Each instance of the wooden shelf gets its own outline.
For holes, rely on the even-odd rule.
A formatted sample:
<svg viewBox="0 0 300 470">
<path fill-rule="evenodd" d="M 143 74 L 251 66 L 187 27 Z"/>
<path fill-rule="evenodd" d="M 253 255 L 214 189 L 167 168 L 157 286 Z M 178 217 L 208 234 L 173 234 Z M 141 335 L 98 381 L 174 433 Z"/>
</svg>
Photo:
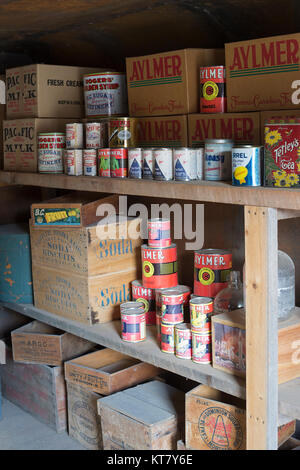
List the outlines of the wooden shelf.
<svg viewBox="0 0 300 470">
<path fill-rule="evenodd" d="M 36 173 L 24 173 L 0 171 L 0 182 L 8 184 L 17 184 L 51 188 L 86 191 L 132 195 L 175 199 L 180 200 L 191 200 L 205 202 L 221 203 L 243 205 L 249 205 L 263 207 L 270 207 L 282 209 L 300 210 L 300 189 L 290 189 L 259 187 L 255 188 L 245 187 L 235 187 L 226 182 L 215 182 L 203 181 L 183 182 L 173 181 L 167 182 L 113 178 L 96 177 L 57 175 L 48 175 Z"/>
</svg>

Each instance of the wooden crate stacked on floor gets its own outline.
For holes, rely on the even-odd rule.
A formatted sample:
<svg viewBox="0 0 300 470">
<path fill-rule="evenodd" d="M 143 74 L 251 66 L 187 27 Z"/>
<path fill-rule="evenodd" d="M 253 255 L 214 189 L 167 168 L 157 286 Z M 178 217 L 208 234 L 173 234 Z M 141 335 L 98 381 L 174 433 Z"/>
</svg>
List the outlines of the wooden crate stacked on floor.
<svg viewBox="0 0 300 470">
<path fill-rule="evenodd" d="M 3 340 L 0 340 L 0 366 L 1 368 L 1 364 L 5 364 L 6 362 L 6 348 L 5 344 Z M 2 418 L 2 397 L 1 380 L 1 372 L 0 374 L 0 421 Z"/>
<path fill-rule="evenodd" d="M 115 392 L 152 378 L 158 374 L 159 369 L 149 364 L 144 363 L 115 351 L 108 349 L 104 349 L 79 357 L 65 363 L 65 376 L 67 384 L 68 408 L 68 427 L 70 436 L 76 439 L 85 447 L 91 450 L 98 450 L 103 448 L 101 425 L 101 420 L 97 410 L 97 401 L 104 395 L 108 395 Z"/>
</svg>

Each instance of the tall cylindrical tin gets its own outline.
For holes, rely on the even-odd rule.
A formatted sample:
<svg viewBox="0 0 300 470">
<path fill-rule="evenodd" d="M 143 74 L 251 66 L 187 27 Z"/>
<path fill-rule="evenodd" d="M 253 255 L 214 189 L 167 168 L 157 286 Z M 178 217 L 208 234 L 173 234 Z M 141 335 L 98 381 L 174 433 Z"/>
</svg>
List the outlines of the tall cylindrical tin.
<svg viewBox="0 0 300 470">
<path fill-rule="evenodd" d="M 143 179 L 147 179 L 150 180 L 154 179 L 155 168 L 154 149 L 150 148 L 144 148 L 142 149 L 143 159 Z"/>
<path fill-rule="evenodd" d="M 66 148 L 69 149 L 82 149 L 84 145 L 83 144 L 83 124 L 81 123 L 67 123 L 66 126 Z"/>
<path fill-rule="evenodd" d="M 132 282 L 132 298 L 136 301 L 142 303 L 144 306 L 144 311 L 146 315 L 146 325 L 155 325 L 156 321 L 155 293 L 154 289 L 147 288 L 143 286 L 141 280 L 136 280 Z"/>
<path fill-rule="evenodd" d="M 212 298 L 204 297 L 197 297 L 190 300 L 190 316 L 192 328 L 196 331 L 202 334 L 206 334 L 211 332 L 211 318 L 213 314 L 213 308 L 214 306 Z"/>
<path fill-rule="evenodd" d="M 178 284 L 177 263 L 177 248 L 175 244 L 173 244 L 168 247 L 160 248 L 150 247 L 146 245 L 142 245 L 141 249 L 142 255 L 142 265 L 143 279 L 142 281 L 144 286 L 155 289 L 160 288 L 174 287 Z"/>
<path fill-rule="evenodd" d="M 127 74 L 115 72 L 100 72 L 83 76 L 84 89 L 85 107 L 86 116 L 88 117 L 93 116 L 94 117 L 127 115 L 127 98 L 126 75 Z"/>
<path fill-rule="evenodd" d="M 66 149 L 65 152 L 66 166 L 67 170 L 67 174 L 71 176 L 81 176 L 83 173 L 83 157 L 82 150 L 80 149 Z"/>
<path fill-rule="evenodd" d="M 209 181 L 226 181 L 232 179 L 232 153 L 233 141 L 226 139 L 206 139 L 205 142 L 205 156 L 204 167 L 205 179 Z"/>
<path fill-rule="evenodd" d="M 121 149 L 110 149 L 110 175 L 111 177 L 126 178 L 128 174 L 128 151 L 125 147 Z"/>
<path fill-rule="evenodd" d="M 111 119 L 109 122 L 109 133 L 108 131 L 109 139 L 109 148 L 137 148 L 137 124 L 138 120 L 136 118 L 126 117 L 122 117 L 115 119 Z"/>
<path fill-rule="evenodd" d="M 226 112 L 226 104 L 225 81 L 225 66 L 205 66 L 200 68 L 200 113 L 222 113 Z"/>
<path fill-rule="evenodd" d="M 232 268 L 232 254 L 226 250 L 212 249 L 203 249 L 194 252 L 194 294 L 204 297 L 215 297 L 219 291 L 227 287 L 228 284 L 227 279 Z"/>
<path fill-rule="evenodd" d="M 155 168 L 154 179 L 159 180 L 166 181 L 173 180 L 173 153 L 171 148 L 159 148 L 153 150 L 154 157 L 155 163 Z"/>
<path fill-rule="evenodd" d="M 175 353 L 176 357 L 184 359 L 191 359 L 192 355 L 192 340 L 191 325 L 187 323 L 183 323 L 175 325 Z"/>
<path fill-rule="evenodd" d="M 88 149 L 93 148 L 91 149 L 105 148 L 108 144 L 108 140 L 107 136 L 108 132 L 108 126 L 106 121 L 101 122 L 90 122 L 86 123 L 86 148 Z"/>
<path fill-rule="evenodd" d="M 98 149 L 98 168 L 99 168 L 98 172 L 99 176 L 105 177 L 109 177 L 111 176 L 110 163 L 110 153 L 111 153 L 109 148 L 105 148 L 107 149 Z"/>
<path fill-rule="evenodd" d="M 171 239 L 171 226 L 170 219 L 164 219 L 157 218 L 153 219 L 148 219 L 148 246 L 155 247 L 163 247 L 170 246 L 172 242 Z"/>
<path fill-rule="evenodd" d="M 89 148 L 91 149 L 84 149 L 83 152 L 83 159 L 84 175 L 87 176 L 97 176 L 97 149 L 93 149 Z"/>
<path fill-rule="evenodd" d="M 189 181 L 197 179 L 197 160 L 196 149 L 184 147 L 182 148 L 176 148 L 173 150 L 174 164 L 174 172 L 175 180 L 182 181 Z"/>
<path fill-rule="evenodd" d="M 196 363 L 205 364 L 210 364 L 212 357 L 212 338 L 211 334 L 202 334 L 192 328 L 192 361 Z"/>
<path fill-rule="evenodd" d="M 145 313 L 141 312 L 138 310 L 125 310 L 121 312 L 122 337 L 122 339 L 125 341 L 134 343 L 144 341 L 146 338 L 146 318 Z"/>
<path fill-rule="evenodd" d="M 138 179 L 142 179 L 142 169 L 143 165 L 142 148 L 129 148 L 128 151 L 128 174 L 129 178 Z"/>
<path fill-rule="evenodd" d="M 65 145 L 65 133 L 57 133 L 40 133 L 38 136 L 38 169 L 39 173 L 63 173 L 64 166 L 63 161 Z"/>
<path fill-rule="evenodd" d="M 263 158 L 263 147 L 259 146 L 254 146 L 248 145 L 240 146 L 241 145 L 233 147 L 232 152 L 232 184 L 236 186 L 261 186 L 261 169 Z"/>
</svg>

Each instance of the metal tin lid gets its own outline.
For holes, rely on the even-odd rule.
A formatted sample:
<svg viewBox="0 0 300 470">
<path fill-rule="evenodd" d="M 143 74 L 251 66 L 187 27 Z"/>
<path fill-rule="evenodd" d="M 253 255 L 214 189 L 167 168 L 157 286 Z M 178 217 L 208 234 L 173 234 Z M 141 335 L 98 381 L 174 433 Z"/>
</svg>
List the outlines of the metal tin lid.
<svg viewBox="0 0 300 470">
<path fill-rule="evenodd" d="M 200 331 L 196 329 L 197 328 L 192 326 L 191 329 L 192 334 L 193 334 L 203 337 L 210 337 L 211 339 L 212 335 L 211 332 L 203 333 Z"/>
<path fill-rule="evenodd" d="M 107 75 L 126 75 L 125 73 L 121 72 L 108 71 L 106 72 L 102 72 L 86 74 L 83 75 L 83 78 L 92 76 Z"/>
<path fill-rule="evenodd" d="M 263 146 L 258 146 L 248 145 L 244 144 L 246 145 L 236 145 L 233 147 L 233 151 L 235 149 L 253 148 L 254 149 L 259 148 L 263 148 Z"/>
<path fill-rule="evenodd" d="M 191 291 L 191 289 L 187 286 L 179 285 L 172 288 L 165 288 L 161 294 L 161 295 L 168 296 L 177 295 L 181 295 L 185 293 L 190 293 Z"/>
<path fill-rule="evenodd" d="M 129 147 L 128 150 L 128 152 L 133 151 L 142 150 L 142 148 L 134 147 L 136 148 L 132 147 Z"/>
<path fill-rule="evenodd" d="M 180 324 L 176 324 L 175 328 L 178 330 L 191 330 L 191 324 L 189 323 L 182 323 Z"/>
<path fill-rule="evenodd" d="M 215 249 L 209 248 L 207 249 L 201 249 L 194 252 L 195 253 L 199 254 L 216 255 L 229 255 L 232 253 L 226 250 L 220 249 Z"/>
<path fill-rule="evenodd" d="M 152 150 L 157 151 L 162 151 L 167 150 L 172 152 L 174 150 L 171 148 L 155 148 Z"/>
<path fill-rule="evenodd" d="M 143 311 L 140 310 L 142 309 L 131 309 L 127 310 L 122 310 L 121 312 L 121 316 L 126 315 L 138 316 L 139 315 L 143 315 L 146 313 Z"/>
<path fill-rule="evenodd" d="M 170 219 L 164 218 L 151 218 L 153 219 L 148 219 L 148 224 L 151 223 L 155 223 L 159 222 L 161 223 L 170 222 Z"/>
<path fill-rule="evenodd" d="M 144 243 L 141 247 L 141 249 L 146 250 L 144 249 L 150 250 L 154 250 L 155 252 L 155 250 L 159 251 L 166 250 L 172 248 L 176 248 L 176 244 L 174 243 L 172 243 L 172 244 L 166 247 L 155 247 L 149 246 L 145 244 Z"/>
<path fill-rule="evenodd" d="M 209 297 L 202 297 L 198 296 L 200 297 L 195 297 L 190 300 L 190 304 L 194 305 L 205 304 L 209 304 L 213 302 L 213 299 Z"/>
<path fill-rule="evenodd" d="M 140 302 L 134 301 L 130 301 L 128 302 L 127 302 L 120 304 L 120 307 L 121 311 L 129 309 L 135 309 L 144 310 L 144 304 Z"/>
<path fill-rule="evenodd" d="M 206 143 L 211 144 L 215 143 L 220 144 L 234 144 L 234 141 L 230 139 L 205 139 L 205 145 Z"/>
<path fill-rule="evenodd" d="M 130 283 L 134 286 L 140 287 L 144 287 L 142 285 L 142 280 L 135 280 Z"/>
<path fill-rule="evenodd" d="M 41 135 L 52 135 L 52 136 L 54 135 L 65 136 L 65 133 L 57 132 L 43 132 L 45 133 L 41 133 L 37 134 L 40 136 Z"/>
</svg>

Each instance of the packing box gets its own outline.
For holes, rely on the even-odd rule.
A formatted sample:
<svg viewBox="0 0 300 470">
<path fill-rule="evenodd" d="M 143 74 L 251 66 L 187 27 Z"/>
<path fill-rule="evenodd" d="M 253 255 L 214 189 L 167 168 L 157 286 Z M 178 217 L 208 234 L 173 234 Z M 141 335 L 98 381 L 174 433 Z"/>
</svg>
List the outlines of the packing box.
<svg viewBox="0 0 300 470">
<path fill-rule="evenodd" d="M 38 134 L 44 132 L 65 132 L 66 124 L 71 121 L 68 119 L 43 119 L 25 118 L 27 119 L 3 120 L 3 145 L 4 171 L 34 172 L 33 173 L 38 171 Z"/>
<path fill-rule="evenodd" d="M 186 448 L 200 450 L 246 450 L 246 420 L 245 401 L 204 385 L 200 385 L 186 394 L 186 407 L 185 411 L 186 421 L 185 426 Z M 290 437 L 295 431 L 296 420 L 294 420 L 278 428 L 278 447 Z"/>
<path fill-rule="evenodd" d="M 204 144 L 205 139 L 232 139 L 236 142 L 234 143 L 260 145 L 261 143 L 260 130 L 260 115 L 256 112 L 249 113 L 234 113 L 212 114 L 190 114 L 188 117 L 188 122 L 189 146 L 194 147 L 200 146 Z"/>
<path fill-rule="evenodd" d="M 244 377 L 246 374 L 246 358 L 245 319 L 240 309 L 235 311 L 224 314 L 216 315 L 212 318 L 212 341 L 213 367 L 222 370 L 231 374 Z M 293 342 L 299 340 L 300 332 L 300 313 L 298 309 L 295 309 L 294 313 L 289 320 L 283 322 L 279 322 L 278 337 L 278 383 L 284 383 L 300 376 L 300 362 L 293 359 L 298 352 L 293 348 Z"/>
<path fill-rule="evenodd" d="M 85 74 L 98 72 L 105 69 L 94 68 L 63 66 L 39 64 L 33 64 L 6 70 L 6 92 L 7 118 L 12 119 L 29 117 L 48 118 L 79 118 L 84 117 L 83 75 Z"/>
<path fill-rule="evenodd" d="M 257 39 L 225 44 L 227 104 L 228 112 L 239 112 L 265 110 L 300 108 L 298 85 L 295 89 L 292 84 L 299 79 L 300 57 L 300 33 L 287 35 Z"/>
<path fill-rule="evenodd" d="M 6 108 L 5 104 L 0 104 L 0 170 L 4 169 L 3 168 L 3 126 L 3 122 L 6 118 Z M 1 85 L 1 80 L 0 83 Z M 1 87 L 0 90 L 1 92 Z"/>
<path fill-rule="evenodd" d="M 71 359 L 92 349 L 94 344 L 86 340 L 37 321 L 34 321 L 11 332 L 13 356 L 14 361 L 21 362 L 54 365 L 52 366 L 62 365 L 64 361 Z"/>
<path fill-rule="evenodd" d="M 289 110 L 282 110 L 268 111 L 264 111 L 260 112 L 261 132 L 261 140 L 262 144 L 264 143 L 265 133 L 265 124 L 270 122 L 274 123 L 285 122 L 296 122 L 296 120 L 300 119 L 300 109 L 293 109 Z"/>
<path fill-rule="evenodd" d="M 200 76 L 199 67 L 205 65 L 222 65 L 224 62 L 224 53 L 223 49 L 185 49 L 175 51 L 160 53 L 138 57 L 126 58 L 126 65 L 129 108 L 129 116 L 150 116 L 173 115 L 194 113 L 199 111 L 200 103 Z"/>
<path fill-rule="evenodd" d="M 188 146 L 187 116 L 183 115 L 179 116 L 161 117 L 153 117 L 139 118 L 138 123 L 138 133 L 137 137 L 139 146 L 144 147 L 184 147 Z"/>
<path fill-rule="evenodd" d="M 52 367 L 47 365 L 29 364 L 25 364 L 17 363 L 13 361 L 11 349 L 7 346 L 6 353 L 6 364 L 0 366 L 0 373 L 2 380 L 2 391 L 4 397 L 52 428 L 59 432 L 63 432 L 67 430 L 67 413 L 66 390 L 63 367 Z"/>
<path fill-rule="evenodd" d="M 182 438 L 183 431 L 182 427 L 184 423 L 184 393 L 164 383 L 157 381 L 153 381 L 119 392 L 107 397 L 102 398 L 98 400 L 98 411 L 101 417 L 103 444 L 104 450 L 118 449 L 135 450 L 176 450 L 177 441 Z"/>
<path fill-rule="evenodd" d="M 154 366 L 142 362 L 113 350 L 105 349 L 87 354 L 72 360 L 65 363 L 65 376 L 67 381 L 103 395 L 108 395 L 120 390 L 127 388 L 154 377 L 159 373 L 159 369 Z"/>
</svg>

